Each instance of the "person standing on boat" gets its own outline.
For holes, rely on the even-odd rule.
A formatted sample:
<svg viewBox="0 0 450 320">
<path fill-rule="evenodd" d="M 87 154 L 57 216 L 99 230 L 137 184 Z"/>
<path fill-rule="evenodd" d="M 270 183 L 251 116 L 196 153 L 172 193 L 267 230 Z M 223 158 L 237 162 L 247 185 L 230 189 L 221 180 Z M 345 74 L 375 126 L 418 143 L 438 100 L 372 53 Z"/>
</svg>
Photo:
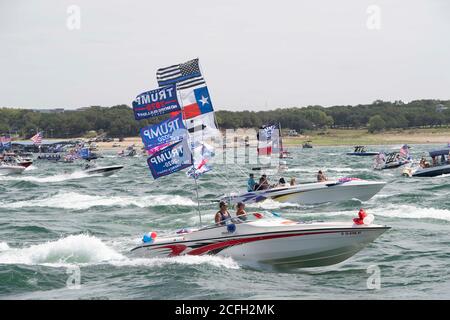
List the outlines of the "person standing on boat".
<svg viewBox="0 0 450 320">
<path fill-rule="evenodd" d="M 248 181 L 248 189 L 247 187 L 248 192 L 254 191 L 255 189 L 256 182 L 255 182 L 254 178 L 254 174 L 252 173 L 250 173 Z"/>
<path fill-rule="evenodd" d="M 319 169 L 317 176 L 317 180 L 318 182 L 322 182 L 327 181 L 327 179 L 323 172 L 320 170 Z"/>
<path fill-rule="evenodd" d="M 216 213 L 215 217 L 215 221 L 216 225 L 221 226 L 222 226 L 226 225 L 226 221 L 231 219 L 231 216 L 229 212 L 228 211 L 228 206 L 226 202 L 224 201 L 220 201 L 219 206 L 220 210 Z"/>
<path fill-rule="evenodd" d="M 240 220 L 245 221 L 247 220 L 247 214 L 245 210 L 245 204 L 243 202 L 239 202 L 237 205 L 237 208 L 236 215 Z"/>
</svg>

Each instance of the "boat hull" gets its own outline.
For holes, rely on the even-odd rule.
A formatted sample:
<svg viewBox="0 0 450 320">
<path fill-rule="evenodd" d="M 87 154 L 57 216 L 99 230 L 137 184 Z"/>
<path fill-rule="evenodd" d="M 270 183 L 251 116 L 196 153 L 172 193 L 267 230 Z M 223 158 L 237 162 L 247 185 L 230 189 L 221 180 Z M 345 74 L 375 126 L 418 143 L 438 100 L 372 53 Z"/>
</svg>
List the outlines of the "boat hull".
<svg viewBox="0 0 450 320">
<path fill-rule="evenodd" d="M 197 231 L 179 237 L 163 239 L 151 244 L 144 244 L 133 249 L 132 254 L 147 257 L 170 257 L 182 255 L 202 255 L 209 254 L 230 257 L 237 261 L 247 264 L 259 263 L 281 268 L 317 267 L 331 265 L 342 262 L 358 252 L 390 228 L 378 225 L 364 226 L 358 226 L 350 224 L 335 225 L 328 223 L 318 223 L 307 225 L 282 219 L 281 224 L 286 221 L 286 225 L 274 225 L 264 227 L 264 221 L 262 226 L 248 224 L 236 224 L 236 232 L 230 233 L 225 226 L 203 231 Z"/>
<path fill-rule="evenodd" d="M 317 204 L 328 202 L 339 202 L 353 199 L 357 199 L 361 201 L 367 201 L 377 193 L 385 186 L 386 182 L 380 182 L 361 180 L 356 180 L 343 183 L 336 181 L 332 181 L 304 184 L 297 185 L 292 187 L 282 188 L 276 188 L 267 190 L 251 192 L 229 197 L 226 196 L 221 198 L 234 204 L 239 202 L 248 203 L 253 203 L 263 201 L 267 199 L 271 199 L 280 202 L 284 202 L 297 203 L 306 205 Z"/>
<path fill-rule="evenodd" d="M 91 175 L 97 175 L 110 176 L 114 174 L 123 168 L 123 166 L 111 166 L 107 167 L 102 167 L 85 170 L 85 173 Z"/>
<path fill-rule="evenodd" d="M 408 161 L 401 161 L 399 162 L 391 163 L 383 165 L 383 166 L 373 168 L 376 170 L 380 170 L 393 169 L 398 168 L 407 164 L 411 162 Z"/>
<path fill-rule="evenodd" d="M 350 153 L 346 153 L 346 155 L 353 156 L 374 156 L 380 154 L 376 152 L 348 152 Z"/>
<path fill-rule="evenodd" d="M 433 177 L 442 175 L 446 174 L 450 174 L 450 164 L 446 165 L 426 168 L 421 168 L 416 170 L 412 175 L 414 177 Z"/>
<path fill-rule="evenodd" d="M 25 170 L 25 167 L 19 166 L 0 166 L 0 175 L 20 174 Z"/>
</svg>

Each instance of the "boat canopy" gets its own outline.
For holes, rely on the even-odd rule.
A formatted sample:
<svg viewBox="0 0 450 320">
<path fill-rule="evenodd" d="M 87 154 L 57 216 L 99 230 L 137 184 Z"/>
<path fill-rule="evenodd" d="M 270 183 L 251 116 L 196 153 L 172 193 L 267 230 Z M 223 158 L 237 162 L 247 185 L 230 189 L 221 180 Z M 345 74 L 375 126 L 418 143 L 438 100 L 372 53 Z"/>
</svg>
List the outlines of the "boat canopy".
<svg viewBox="0 0 450 320">
<path fill-rule="evenodd" d="M 441 149 L 443 150 L 438 150 L 430 151 L 429 153 L 430 157 L 434 157 L 444 155 L 449 155 L 450 153 L 450 149 Z"/>
</svg>

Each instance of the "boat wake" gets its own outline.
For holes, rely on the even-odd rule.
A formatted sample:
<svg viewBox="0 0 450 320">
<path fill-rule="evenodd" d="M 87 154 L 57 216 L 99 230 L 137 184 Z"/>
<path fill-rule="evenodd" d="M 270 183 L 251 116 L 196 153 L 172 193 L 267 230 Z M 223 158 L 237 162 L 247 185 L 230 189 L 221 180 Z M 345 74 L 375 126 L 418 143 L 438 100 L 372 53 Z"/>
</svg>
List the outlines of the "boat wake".
<svg viewBox="0 0 450 320">
<path fill-rule="evenodd" d="M 61 182 L 70 180 L 81 179 L 92 176 L 87 174 L 82 171 L 78 171 L 71 173 L 59 174 L 45 177 L 25 176 L 0 176 L 0 180 L 9 181 L 26 181 L 36 183 L 44 183 Z"/>
<path fill-rule="evenodd" d="M 67 267 L 75 265 L 82 266 L 86 266 L 102 264 L 108 264 L 121 267 L 131 266 L 132 267 L 139 266 L 158 267 L 170 264 L 195 265 L 207 264 L 216 267 L 225 267 L 231 269 L 238 269 L 239 265 L 235 261 L 230 258 L 224 258 L 216 256 L 184 256 L 169 258 L 131 258 L 117 251 L 95 236 L 84 234 L 72 235 L 57 240 L 22 248 L 10 248 L 7 243 L 0 243 L 0 264 L 11 264 L 42 265 L 52 267 Z"/>
<path fill-rule="evenodd" d="M 326 169 L 326 172 L 339 172 L 337 173 L 344 172 L 367 171 L 371 171 L 370 169 L 364 168 L 358 168 L 358 169 L 342 167 L 331 167 Z M 291 172 L 295 172 L 312 173 L 316 173 L 320 170 L 324 170 L 324 168 L 318 168 L 320 167 L 314 168 L 310 167 L 306 168 L 295 167 L 291 168 L 290 168 L 286 171 Z"/>
<path fill-rule="evenodd" d="M 432 207 L 424 208 L 420 208 L 415 206 L 409 205 L 387 205 L 389 206 L 370 209 L 366 209 L 367 212 L 376 215 L 374 216 L 385 217 L 403 219 L 430 219 L 450 221 L 450 210 L 442 209 L 430 208 Z M 351 211 L 329 212 L 322 213 L 326 216 L 337 216 L 342 215 L 355 216 L 355 210 Z M 303 213 L 306 215 L 311 216 L 315 215 L 315 213 Z M 377 223 L 382 223 L 379 218 Z"/>
<path fill-rule="evenodd" d="M 150 195 L 141 197 L 121 196 L 95 196 L 77 193 L 75 192 L 61 192 L 48 197 L 22 201 L 6 202 L 0 202 L 0 207 L 11 208 L 42 207 L 79 210 L 82 210 L 100 206 L 107 207 L 124 207 L 133 206 L 141 208 L 160 206 L 197 206 L 191 199 L 176 195 Z"/>
</svg>

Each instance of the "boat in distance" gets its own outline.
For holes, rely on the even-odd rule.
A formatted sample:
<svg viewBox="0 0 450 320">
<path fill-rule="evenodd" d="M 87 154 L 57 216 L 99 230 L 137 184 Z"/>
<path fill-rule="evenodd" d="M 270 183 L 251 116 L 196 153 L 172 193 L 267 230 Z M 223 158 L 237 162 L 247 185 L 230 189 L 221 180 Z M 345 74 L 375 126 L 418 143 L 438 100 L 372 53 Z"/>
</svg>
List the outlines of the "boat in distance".
<svg viewBox="0 0 450 320">
<path fill-rule="evenodd" d="M 337 202 L 355 199 L 362 201 L 366 201 L 370 199 L 382 189 L 386 184 L 386 182 L 378 181 L 370 181 L 354 178 L 343 178 L 336 180 L 332 180 L 321 182 L 299 184 L 294 186 L 278 187 L 264 190 L 254 191 L 238 194 L 225 195 L 220 199 L 234 204 L 239 202 L 248 203 L 260 202 L 267 199 L 271 199 L 280 202 L 284 202 L 297 203 L 306 205 L 317 204 L 328 202 Z"/>
<path fill-rule="evenodd" d="M 430 151 L 429 154 L 432 159 L 431 164 L 427 163 L 423 165 L 412 171 L 412 177 L 433 177 L 442 175 L 446 174 L 450 174 L 450 149 L 443 149 L 441 150 Z"/>
<path fill-rule="evenodd" d="M 346 155 L 357 156 L 374 156 L 379 154 L 379 152 L 369 152 L 365 151 L 365 147 L 363 146 L 355 146 L 354 152 L 350 152 L 346 153 Z"/>
<path fill-rule="evenodd" d="M 84 174 L 85 173 L 89 175 L 95 175 L 100 174 L 106 177 L 114 174 L 123 168 L 123 166 L 121 165 L 115 165 L 115 166 L 95 167 L 84 170 Z"/>
<path fill-rule="evenodd" d="M 20 174 L 26 169 L 26 167 L 18 165 L 13 165 L 4 163 L 0 163 L 0 175 Z"/>
<path fill-rule="evenodd" d="M 183 255 L 216 255 L 231 258 L 246 265 L 255 263 L 282 268 L 320 267 L 339 263 L 353 256 L 391 227 L 373 224 L 365 225 L 358 225 L 352 222 L 296 222 L 282 218 L 262 218 L 255 221 L 249 221 L 221 226 L 216 225 L 193 230 L 182 229 L 172 236 L 158 237 L 149 243 L 143 243 L 131 250 L 131 255 L 149 258 L 156 257 L 171 257 Z"/>
</svg>

